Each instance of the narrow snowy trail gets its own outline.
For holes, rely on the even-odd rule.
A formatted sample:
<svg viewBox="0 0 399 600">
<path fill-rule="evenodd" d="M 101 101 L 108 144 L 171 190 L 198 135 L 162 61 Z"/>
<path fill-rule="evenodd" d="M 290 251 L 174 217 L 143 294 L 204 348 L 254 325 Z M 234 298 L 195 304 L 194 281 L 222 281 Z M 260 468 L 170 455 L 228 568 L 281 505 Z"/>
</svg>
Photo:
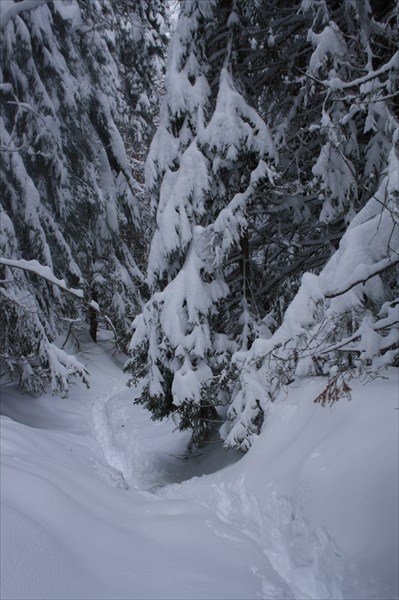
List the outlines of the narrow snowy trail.
<svg viewBox="0 0 399 600">
<path fill-rule="evenodd" d="M 146 413 L 131 404 L 132 392 L 125 389 L 125 377 L 99 349 L 90 347 L 90 360 L 93 364 L 91 389 L 86 392 L 79 385 L 68 400 L 45 397 L 33 400 L 10 388 L 2 393 L 2 454 L 2 599 L 107 598 L 292 598 L 289 588 L 280 579 L 252 539 L 234 527 L 226 525 L 211 509 L 192 499 L 159 498 L 143 488 L 159 486 L 182 477 L 187 462 L 168 454 L 161 446 L 167 441 L 172 452 L 183 453 L 187 436 L 171 436 L 172 425 L 153 425 Z M 128 443 L 123 454 L 132 458 L 132 465 L 123 464 L 121 456 L 111 440 L 111 431 L 123 433 L 122 422 L 119 428 L 114 421 L 128 416 L 136 421 L 127 430 L 137 432 L 137 439 L 119 440 Z M 113 414 L 113 423 L 107 421 L 107 414 L 114 404 L 120 409 Z M 147 436 L 147 446 L 141 449 L 140 441 Z M 265 580 L 271 593 L 265 597 Z M 152 439 L 146 435 L 152 429 Z"/>
<path fill-rule="evenodd" d="M 126 377 L 99 345 L 85 344 L 80 355 L 88 361 L 92 378 L 89 391 L 76 384 L 68 400 L 49 397 L 30 399 L 11 387 L 2 391 L 1 543 L 2 559 L 1 597 L 6 600 L 157 598 L 272 599 L 371 598 L 381 600 L 397 598 L 396 570 L 397 482 L 395 453 L 397 449 L 396 378 L 384 383 L 384 403 L 374 409 L 371 396 L 381 388 L 372 389 L 365 414 L 359 414 L 354 402 L 343 404 L 338 413 L 316 409 L 308 402 L 288 401 L 270 412 L 270 432 L 240 461 L 234 453 L 226 454 L 217 444 L 198 458 L 182 459 L 188 436 L 174 432 L 173 422 L 153 423 L 146 412 L 132 404 L 133 391 L 126 388 Z M 320 382 L 310 382 L 297 396 L 301 400 Z"/>
</svg>

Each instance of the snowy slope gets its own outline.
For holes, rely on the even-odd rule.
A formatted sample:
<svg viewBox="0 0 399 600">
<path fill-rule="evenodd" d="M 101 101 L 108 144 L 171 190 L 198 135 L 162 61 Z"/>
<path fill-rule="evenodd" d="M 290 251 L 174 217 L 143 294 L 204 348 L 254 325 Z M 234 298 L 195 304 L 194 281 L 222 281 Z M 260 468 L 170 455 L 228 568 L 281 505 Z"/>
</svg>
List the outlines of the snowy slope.
<svg viewBox="0 0 399 600">
<path fill-rule="evenodd" d="M 86 342 L 79 357 L 89 365 L 92 387 L 87 391 L 77 383 L 68 401 L 46 396 L 35 400 L 10 387 L 2 389 L 1 538 L 1 597 L 5 600 L 30 599 L 205 598 L 332 598 L 372 598 L 380 600 L 397 598 L 398 445 L 397 374 L 393 368 L 388 379 L 375 381 L 366 386 L 353 383 L 353 401 L 344 400 L 328 410 L 311 403 L 323 383 L 315 379 L 305 381 L 270 407 L 267 427 L 248 454 L 238 461 L 236 453 L 225 453 L 216 442 L 199 456 L 185 460 L 182 456 L 188 436 L 173 431 L 173 422 L 153 423 L 143 409 L 132 405 L 133 392 L 125 388 L 126 377 L 101 346 Z"/>
<path fill-rule="evenodd" d="M 196 498 L 215 508 L 220 518 L 246 532 L 261 548 L 283 580 L 290 586 L 295 598 L 377 598 L 398 598 L 398 389 L 397 374 L 392 370 L 390 379 L 375 381 L 366 386 L 353 384 L 353 401 L 343 400 L 331 409 L 312 404 L 324 384 L 316 379 L 309 379 L 297 388 L 291 388 L 287 398 L 272 405 L 268 417 L 268 425 L 250 452 L 238 463 L 223 472 L 164 489 L 163 496 Z"/>
</svg>

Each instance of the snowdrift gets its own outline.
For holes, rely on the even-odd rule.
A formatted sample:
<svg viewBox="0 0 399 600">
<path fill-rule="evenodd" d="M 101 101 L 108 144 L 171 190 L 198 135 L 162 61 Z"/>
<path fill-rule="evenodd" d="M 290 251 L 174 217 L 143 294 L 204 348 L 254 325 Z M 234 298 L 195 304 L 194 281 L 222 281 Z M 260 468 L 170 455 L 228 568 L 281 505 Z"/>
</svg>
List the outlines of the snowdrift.
<svg viewBox="0 0 399 600">
<path fill-rule="evenodd" d="M 2 390 L 1 444 L 1 597 L 5 600 L 38 599 L 201 598 L 336 599 L 340 598 L 392 600 L 398 597 L 398 389 L 397 370 L 391 368 L 386 378 L 352 384 L 352 401 L 344 399 L 328 409 L 312 403 L 325 382 L 313 377 L 293 386 L 269 407 L 265 428 L 248 453 L 241 458 L 234 452 L 225 453 L 219 443 L 210 444 L 198 457 L 183 458 L 187 435 L 173 431 L 173 422 L 153 423 L 145 410 L 132 404 L 134 392 L 125 388 L 126 377 L 100 346 L 87 343 L 80 359 L 89 363 L 92 387 L 88 390 L 78 383 L 67 400 L 45 396 L 37 399 L 22 395 L 11 386 Z"/>
</svg>

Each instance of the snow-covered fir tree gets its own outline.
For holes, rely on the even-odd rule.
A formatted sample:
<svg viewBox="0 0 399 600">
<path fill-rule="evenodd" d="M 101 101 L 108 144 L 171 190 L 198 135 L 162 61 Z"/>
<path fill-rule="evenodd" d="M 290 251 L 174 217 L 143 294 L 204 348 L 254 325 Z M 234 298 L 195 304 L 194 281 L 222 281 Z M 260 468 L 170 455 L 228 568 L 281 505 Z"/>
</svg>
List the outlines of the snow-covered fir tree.
<svg viewBox="0 0 399 600">
<path fill-rule="evenodd" d="M 383 265 L 379 300 L 364 290 L 351 308 L 332 299 L 330 286 L 323 291 L 327 305 L 315 300 L 314 327 L 322 326 L 327 345 L 354 335 L 366 317 L 377 320 L 385 300 L 394 301 L 392 268 L 397 250 L 394 223 L 396 192 L 392 189 L 396 122 L 393 107 L 397 89 L 397 30 L 393 2 L 381 14 L 376 7 L 354 0 L 350 2 L 253 3 L 231 2 L 183 2 L 177 30 L 170 48 L 165 101 L 159 129 L 153 141 L 147 165 L 147 181 L 153 194 L 156 228 L 150 252 L 148 279 L 153 294 L 135 323 L 128 369 L 145 383 L 140 401 L 153 411 L 155 418 L 176 414 L 180 428 L 191 427 L 199 440 L 213 422 L 224 419 L 223 405 L 232 401 L 222 433 L 227 445 L 247 449 L 263 423 L 266 404 L 284 382 L 289 381 L 299 363 L 298 374 L 306 372 L 296 337 L 291 364 L 285 356 L 274 364 L 277 375 L 271 378 L 268 354 L 256 350 L 263 347 L 260 340 L 250 349 L 254 336 L 265 342 L 280 323 L 276 341 L 286 326 L 285 311 L 300 286 L 301 275 L 308 270 L 317 274 L 337 249 L 342 235 L 356 214 L 364 215 L 375 195 L 390 207 L 383 217 L 386 229 L 376 229 L 377 245 L 385 246 L 385 258 L 370 244 L 365 278 Z M 351 241 L 359 232 L 356 219 L 328 265 L 345 263 L 349 247 L 359 249 L 365 242 L 364 228 L 358 242 Z M 341 352 L 330 362 L 312 355 L 308 372 L 342 372 Z M 384 364 L 394 360 L 394 351 L 386 353 L 391 337 L 389 320 L 386 341 L 376 345 L 376 356 L 385 353 Z M 357 369 L 374 360 L 359 350 L 347 353 L 349 367 L 357 355 Z M 343 267 L 338 267 L 336 290 L 351 284 Z M 332 283 L 330 265 L 320 274 L 320 282 L 327 276 Z M 303 298 L 303 285 L 298 297 Z"/>
<path fill-rule="evenodd" d="M 134 177 L 132 169 L 142 158 L 156 116 L 159 81 L 162 76 L 164 46 L 166 41 L 165 4 L 158 0 L 129 1 L 83 0 L 38 2 L 3 2 L 1 17 L 1 224 L 0 253 L 3 260 L 1 280 L 1 360 L 7 377 L 18 378 L 27 390 L 40 391 L 51 378 L 54 390 L 65 391 L 69 374 L 84 370 L 53 343 L 58 335 L 73 323 L 85 318 L 91 311 L 92 333 L 94 337 L 99 304 L 104 315 L 114 323 L 119 338 L 126 338 L 130 320 L 139 306 L 138 286 L 142 283 L 142 237 L 147 225 L 140 171 Z M 64 287 L 82 290 L 85 301 L 83 308 L 80 294 L 64 292 Z M 45 278 L 46 268 L 52 272 L 50 280 L 63 280 L 63 285 L 55 285 Z"/>
<path fill-rule="evenodd" d="M 277 158 L 268 127 L 249 103 L 236 67 L 241 19 L 248 18 L 244 2 L 189 1 L 183 3 L 176 30 L 169 49 L 166 89 L 159 128 L 152 143 L 147 163 L 147 182 L 153 194 L 156 214 L 156 228 L 150 249 L 148 279 L 152 295 L 134 324 L 135 332 L 130 346 L 131 358 L 125 366 L 133 375 L 133 381 L 143 380 L 143 392 L 138 401 L 150 408 L 157 419 L 174 413 L 180 429 L 192 428 L 195 442 L 200 441 L 221 417 L 217 407 L 224 404 L 223 389 L 216 390 L 215 382 L 235 349 L 247 348 L 254 333 L 254 319 L 251 312 L 250 275 L 247 270 L 249 223 L 247 216 L 258 186 L 272 178 L 273 165 Z"/>
<path fill-rule="evenodd" d="M 306 64 L 301 66 L 299 81 L 310 105 L 319 97 L 318 121 L 314 122 L 299 154 L 317 148 L 308 158 L 311 175 L 302 183 L 308 198 L 318 209 L 318 222 L 330 227 L 341 221 L 350 223 L 338 249 L 318 276 L 310 273 L 304 276 L 298 292 L 284 316 L 281 325 L 270 339 L 256 340 L 249 352 L 235 354 L 230 371 L 233 380 L 238 374 L 238 384 L 231 387 L 233 400 L 228 412 L 228 421 L 222 431 L 226 444 L 246 450 L 262 425 L 269 401 L 296 376 L 322 374 L 330 376 L 327 387 L 317 400 L 324 404 L 333 402 L 341 395 L 349 392 L 348 379 L 363 373 L 372 376 L 381 368 L 398 361 L 398 289 L 397 285 L 398 239 L 398 123 L 394 107 L 398 91 L 398 33 L 394 2 L 387 6 L 378 19 L 378 9 L 363 1 L 342 3 L 302 2 L 299 12 L 312 20 L 307 38 L 310 48 Z M 284 122 L 284 136 L 292 127 L 292 114 L 302 114 L 298 96 L 293 103 L 293 110 Z"/>
<path fill-rule="evenodd" d="M 354 80 L 363 75 L 370 53 L 375 53 L 377 62 L 387 59 L 396 51 L 395 41 L 393 3 L 385 5 L 384 22 L 377 24 L 378 12 L 371 13 L 364 2 L 260 2 L 248 4 L 249 19 L 241 22 L 242 35 L 251 43 L 240 47 L 241 60 L 237 67 L 254 106 L 269 125 L 279 157 L 279 168 L 273 185 L 268 184 L 259 189 L 260 199 L 254 203 L 256 210 L 250 217 L 256 222 L 254 229 L 257 233 L 249 239 L 249 263 L 252 279 L 252 290 L 258 313 L 264 321 L 264 333 L 280 324 L 286 309 L 298 288 L 303 271 L 312 270 L 318 272 L 337 248 L 339 241 L 352 217 L 364 204 L 367 198 L 358 178 L 373 157 L 365 151 L 370 139 L 361 132 L 360 112 L 353 110 L 347 115 L 348 103 L 340 92 L 324 85 L 328 78 L 338 76 L 347 81 Z M 381 130 L 374 138 L 375 149 L 385 141 Z"/>
</svg>

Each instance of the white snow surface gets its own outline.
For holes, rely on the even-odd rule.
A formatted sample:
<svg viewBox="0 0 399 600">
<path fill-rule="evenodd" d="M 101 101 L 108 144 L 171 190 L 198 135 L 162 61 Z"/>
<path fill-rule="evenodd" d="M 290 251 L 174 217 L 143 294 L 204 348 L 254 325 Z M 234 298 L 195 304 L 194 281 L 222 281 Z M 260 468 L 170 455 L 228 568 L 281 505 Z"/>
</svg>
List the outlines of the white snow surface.
<svg viewBox="0 0 399 600">
<path fill-rule="evenodd" d="M 92 377 L 89 391 L 80 382 L 71 387 L 70 398 L 22 396 L 14 385 L 1 388 L 1 596 L 4 600 L 41 599 L 228 599 L 394 599 L 398 597 L 398 369 L 389 370 L 386 377 L 369 382 L 351 382 L 353 397 L 326 409 L 312 402 L 326 383 L 319 378 L 309 378 L 294 384 L 270 406 L 263 431 L 245 457 L 223 449 L 215 442 L 191 458 L 183 458 L 189 435 L 173 431 L 173 422 L 154 423 L 146 411 L 131 402 L 138 391 L 126 388 L 127 377 L 106 350 L 106 343 L 84 342 L 77 358 L 86 363 Z"/>
</svg>

